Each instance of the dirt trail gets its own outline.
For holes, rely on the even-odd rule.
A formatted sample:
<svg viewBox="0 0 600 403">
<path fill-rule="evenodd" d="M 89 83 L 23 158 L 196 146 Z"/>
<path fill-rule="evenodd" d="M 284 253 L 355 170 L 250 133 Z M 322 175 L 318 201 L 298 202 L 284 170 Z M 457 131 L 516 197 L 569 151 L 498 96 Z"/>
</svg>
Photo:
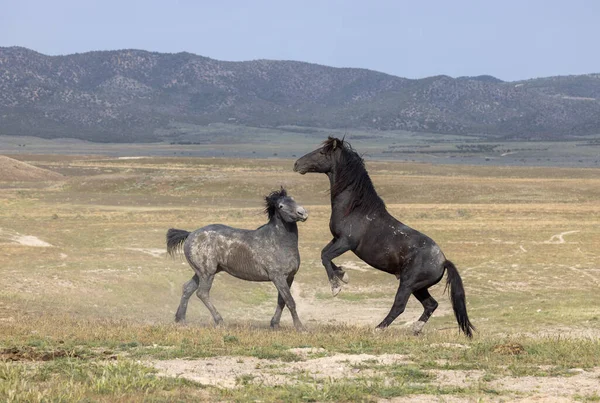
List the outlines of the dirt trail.
<svg viewBox="0 0 600 403">
<path fill-rule="evenodd" d="M 304 361 L 290 362 L 275 360 L 260 359 L 253 357 L 219 357 L 196 360 L 188 360 L 182 359 L 155 361 L 149 363 L 157 368 L 161 375 L 186 378 L 203 384 L 229 388 L 235 387 L 244 380 L 270 386 L 301 383 L 297 376 L 303 375 L 313 379 L 351 379 L 375 373 L 375 371 L 359 369 L 359 365 L 365 363 L 382 365 L 411 364 L 405 356 L 397 354 L 386 354 L 377 356 L 366 354 L 353 355 L 349 354 L 337 354 L 332 356 L 309 358 Z M 326 352 L 321 349 L 294 349 L 290 351 L 302 358 L 312 357 Z"/>
</svg>

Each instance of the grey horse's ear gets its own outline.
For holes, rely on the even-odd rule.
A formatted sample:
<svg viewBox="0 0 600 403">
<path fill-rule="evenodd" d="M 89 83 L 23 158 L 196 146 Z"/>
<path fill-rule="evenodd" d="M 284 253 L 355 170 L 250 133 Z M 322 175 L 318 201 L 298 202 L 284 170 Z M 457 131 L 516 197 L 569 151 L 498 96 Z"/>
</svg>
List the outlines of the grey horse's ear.
<svg viewBox="0 0 600 403">
<path fill-rule="evenodd" d="M 335 150 L 337 146 L 337 139 L 334 139 L 333 146 L 333 150 Z"/>
</svg>

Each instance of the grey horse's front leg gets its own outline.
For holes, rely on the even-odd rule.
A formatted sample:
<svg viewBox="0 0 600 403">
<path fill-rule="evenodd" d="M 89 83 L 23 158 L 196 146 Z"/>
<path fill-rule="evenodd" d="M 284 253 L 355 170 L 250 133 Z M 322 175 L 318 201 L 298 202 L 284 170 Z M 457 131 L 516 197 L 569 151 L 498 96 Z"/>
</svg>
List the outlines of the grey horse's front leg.
<svg viewBox="0 0 600 403">
<path fill-rule="evenodd" d="M 282 295 L 278 291 L 278 298 L 276 310 L 270 324 L 271 328 L 275 329 L 279 329 L 279 324 L 281 317 L 283 309 L 285 306 L 285 300 L 284 300 Z M 291 275 L 287 280 L 288 287 L 291 287 L 292 284 L 294 279 Z"/>
<path fill-rule="evenodd" d="M 272 280 L 279 293 L 279 294 L 287 306 L 291 313 L 294 325 L 297 331 L 306 331 L 298 316 L 296 309 L 296 305 L 291 293 L 290 288 L 286 279 L 281 277 L 277 277 Z M 280 305 L 278 304 L 276 315 L 279 309 Z M 281 316 L 281 312 L 279 312 L 279 316 Z"/>
<path fill-rule="evenodd" d="M 184 284 L 183 289 L 181 300 L 175 316 L 175 322 L 185 322 L 187 307 L 189 299 L 194 292 L 198 289 L 199 283 L 199 279 L 198 275 L 194 275 L 189 281 Z"/>
<path fill-rule="evenodd" d="M 352 248 L 344 238 L 338 238 L 331 241 L 321 252 L 322 263 L 326 270 L 331 286 L 333 296 L 335 296 L 341 291 L 343 284 L 349 282 L 346 274 L 343 270 L 338 268 L 332 261 L 335 258 L 341 255 Z"/>
</svg>

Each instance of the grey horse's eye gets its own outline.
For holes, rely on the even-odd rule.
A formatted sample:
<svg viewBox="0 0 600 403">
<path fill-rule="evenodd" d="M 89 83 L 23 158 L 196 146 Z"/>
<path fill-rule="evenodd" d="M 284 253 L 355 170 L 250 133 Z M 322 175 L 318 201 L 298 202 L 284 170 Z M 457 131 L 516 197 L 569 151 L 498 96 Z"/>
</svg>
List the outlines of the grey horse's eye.
<svg viewBox="0 0 600 403">
<path fill-rule="evenodd" d="M 281 209 L 285 206 L 283 204 L 279 204 L 279 209 Z"/>
</svg>

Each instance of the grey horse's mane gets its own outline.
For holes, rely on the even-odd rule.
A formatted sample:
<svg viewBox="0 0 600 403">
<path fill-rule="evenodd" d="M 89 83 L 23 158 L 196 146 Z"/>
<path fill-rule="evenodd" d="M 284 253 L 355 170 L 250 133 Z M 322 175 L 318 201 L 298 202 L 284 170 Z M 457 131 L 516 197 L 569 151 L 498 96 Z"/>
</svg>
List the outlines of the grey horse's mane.
<svg viewBox="0 0 600 403">
<path fill-rule="evenodd" d="M 274 216 L 277 209 L 277 201 L 282 197 L 287 197 L 287 191 L 283 187 L 278 191 L 274 191 L 265 197 L 265 207 L 264 211 L 267 215 L 269 220 Z"/>
</svg>

